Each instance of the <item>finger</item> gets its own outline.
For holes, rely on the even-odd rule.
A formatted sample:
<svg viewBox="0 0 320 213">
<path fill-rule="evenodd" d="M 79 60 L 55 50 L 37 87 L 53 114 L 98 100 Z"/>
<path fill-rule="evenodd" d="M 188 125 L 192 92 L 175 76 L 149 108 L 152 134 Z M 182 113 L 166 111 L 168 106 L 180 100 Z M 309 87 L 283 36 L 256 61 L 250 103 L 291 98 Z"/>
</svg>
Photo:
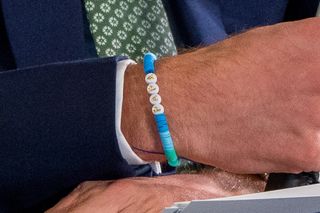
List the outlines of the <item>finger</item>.
<svg viewBox="0 0 320 213">
<path fill-rule="evenodd" d="M 62 212 L 67 212 L 76 202 L 77 201 L 80 194 L 79 189 L 78 191 L 77 188 L 68 195 L 62 199 L 53 207 L 46 211 L 47 213 Z"/>
<path fill-rule="evenodd" d="M 80 184 L 68 195 L 61 200 L 53 208 L 48 210 L 48 212 L 52 212 L 59 211 L 59 212 L 63 211 L 67 212 L 72 208 L 80 203 L 81 203 L 93 194 L 98 193 L 98 191 L 104 190 L 107 187 L 113 182 L 111 181 L 87 181 Z"/>
</svg>

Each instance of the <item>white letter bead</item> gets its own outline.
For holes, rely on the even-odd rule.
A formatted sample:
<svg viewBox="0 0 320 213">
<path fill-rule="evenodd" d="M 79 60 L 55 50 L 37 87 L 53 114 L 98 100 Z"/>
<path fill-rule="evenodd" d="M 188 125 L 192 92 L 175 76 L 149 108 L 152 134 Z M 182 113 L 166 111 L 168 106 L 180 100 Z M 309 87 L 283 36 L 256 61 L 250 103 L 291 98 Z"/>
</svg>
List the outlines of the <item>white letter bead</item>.
<svg viewBox="0 0 320 213">
<path fill-rule="evenodd" d="M 157 84 L 153 83 L 151 85 L 150 83 L 147 87 L 147 89 L 148 93 L 152 95 L 153 94 L 157 94 L 159 91 L 159 86 Z"/>
<path fill-rule="evenodd" d="M 164 107 L 160 104 L 156 104 L 158 105 L 154 105 L 152 108 L 152 111 L 154 115 L 160 114 L 164 113 Z"/>
<path fill-rule="evenodd" d="M 156 83 L 157 82 L 157 78 L 156 74 L 152 73 L 148 73 L 145 77 L 145 80 L 147 84 Z"/>
<path fill-rule="evenodd" d="M 156 105 L 161 103 L 161 96 L 158 94 L 154 94 L 150 96 L 149 100 L 152 105 Z"/>
</svg>

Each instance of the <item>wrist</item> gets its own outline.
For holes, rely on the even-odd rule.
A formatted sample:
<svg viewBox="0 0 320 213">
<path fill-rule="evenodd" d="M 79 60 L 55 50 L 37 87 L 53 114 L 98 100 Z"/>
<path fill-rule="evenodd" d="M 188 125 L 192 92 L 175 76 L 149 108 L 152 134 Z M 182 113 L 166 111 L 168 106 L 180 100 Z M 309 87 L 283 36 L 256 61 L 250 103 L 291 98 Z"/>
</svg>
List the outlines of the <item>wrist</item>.
<svg viewBox="0 0 320 213">
<path fill-rule="evenodd" d="M 161 144 L 157 142 L 159 142 L 155 124 L 153 118 L 145 85 L 144 78 L 143 66 L 139 64 L 128 66 L 127 70 L 125 74 L 124 87 L 124 99 L 122 111 L 123 116 L 122 117 L 121 128 L 123 133 L 134 152 L 142 159 L 148 161 L 152 161 L 156 160 L 161 161 L 165 159 L 161 153 L 163 153 L 162 151 Z"/>
<path fill-rule="evenodd" d="M 174 57 L 162 59 L 156 62 L 156 72 L 161 96 L 171 133 L 177 153 L 181 157 L 183 157 L 204 163 L 213 164 L 213 157 L 208 162 L 208 157 L 212 155 L 212 149 L 208 146 L 213 146 L 213 136 L 214 122 L 210 123 L 212 114 L 212 110 L 215 91 L 209 91 L 212 81 L 207 78 L 215 75 L 208 72 L 215 72 L 207 63 L 203 63 L 204 50 L 200 50 L 194 53 L 190 53 Z M 125 75 L 124 98 L 122 125 L 122 130 L 129 143 L 135 152 L 144 160 L 165 160 L 164 155 L 155 154 L 149 154 L 152 152 L 163 153 L 160 140 L 149 102 L 149 98 L 144 80 L 145 77 L 142 65 L 134 65 L 129 67 Z M 146 152 L 140 151 L 145 150 Z"/>
<path fill-rule="evenodd" d="M 135 65 L 128 67 L 125 77 L 124 98 L 122 124 L 122 130 L 127 140 L 131 147 L 142 159 L 151 161 L 152 160 L 165 161 L 165 159 L 158 131 L 156 125 L 153 114 L 151 110 L 152 106 L 149 102 L 149 96 L 146 89 L 145 76 L 142 65 Z M 175 80 L 172 78 L 169 79 L 169 76 L 174 75 L 172 68 L 168 67 L 167 61 L 170 60 L 170 65 L 173 60 L 170 58 L 157 61 L 156 66 L 156 73 L 158 77 L 158 84 L 160 88 L 160 94 L 162 98 L 162 103 L 165 108 L 165 112 L 167 116 L 169 126 L 178 155 L 183 157 L 184 149 L 177 136 L 181 133 L 181 126 L 175 126 L 176 130 L 172 130 L 171 125 L 171 120 L 178 118 L 172 114 L 167 106 L 171 105 L 171 94 L 166 92 L 166 91 L 170 90 L 171 83 L 167 84 L 163 81 L 170 80 Z M 177 68 L 175 72 L 180 72 Z M 167 64 L 166 67 L 162 65 Z M 171 74 L 167 76 L 170 72 Z M 172 108 L 177 108 L 176 106 Z"/>
</svg>

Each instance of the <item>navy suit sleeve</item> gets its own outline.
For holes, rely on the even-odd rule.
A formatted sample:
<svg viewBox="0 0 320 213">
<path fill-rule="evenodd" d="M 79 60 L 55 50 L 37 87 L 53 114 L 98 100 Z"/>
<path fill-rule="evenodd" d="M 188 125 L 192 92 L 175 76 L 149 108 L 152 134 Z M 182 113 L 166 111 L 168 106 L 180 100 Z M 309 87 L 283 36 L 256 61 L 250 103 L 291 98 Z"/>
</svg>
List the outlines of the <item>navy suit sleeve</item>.
<svg viewBox="0 0 320 213">
<path fill-rule="evenodd" d="M 118 58 L 110 58 L 94 59 L 71 62 L 57 63 L 22 69 L 0 72 L 0 192 L 0 210 L 15 211 L 19 212 L 44 210 L 55 203 L 81 182 L 86 180 L 113 179 L 131 176 L 134 174 L 131 168 L 121 156 L 115 136 L 115 83 L 116 65 Z"/>
<path fill-rule="evenodd" d="M 115 57 L 98 59 L 86 59 L 96 57 L 94 46 L 84 10 L 84 3 L 80 0 L 0 0 L 0 180 L 0 212 L 35 212 L 42 211 L 53 205 L 80 183 L 87 180 L 115 179 L 134 175 L 134 171 L 121 156 L 116 139 L 115 130 L 115 85 L 116 65 L 119 58 Z"/>
</svg>

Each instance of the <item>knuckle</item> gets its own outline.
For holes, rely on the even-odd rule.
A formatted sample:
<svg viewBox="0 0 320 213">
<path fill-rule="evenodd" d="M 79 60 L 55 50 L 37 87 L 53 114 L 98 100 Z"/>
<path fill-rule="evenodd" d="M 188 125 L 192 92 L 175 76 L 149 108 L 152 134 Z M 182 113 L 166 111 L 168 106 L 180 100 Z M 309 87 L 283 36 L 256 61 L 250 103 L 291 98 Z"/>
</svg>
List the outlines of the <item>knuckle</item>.
<svg viewBox="0 0 320 213">
<path fill-rule="evenodd" d="M 294 174 L 298 174 L 304 171 L 303 170 L 303 169 L 297 167 L 295 168 L 290 168 L 286 170 L 287 173 Z"/>
<path fill-rule="evenodd" d="M 88 189 L 88 187 L 91 183 L 91 181 L 85 181 L 81 183 L 77 186 L 76 191 L 80 191 L 81 192 L 85 190 L 87 187 Z"/>
<path fill-rule="evenodd" d="M 88 186 L 90 183 L 90 181 L 86 181 L 82 182 L 80 185 L 79 183 L 79 187 L 83 188 L 84 187 Z"/>
</svg>

